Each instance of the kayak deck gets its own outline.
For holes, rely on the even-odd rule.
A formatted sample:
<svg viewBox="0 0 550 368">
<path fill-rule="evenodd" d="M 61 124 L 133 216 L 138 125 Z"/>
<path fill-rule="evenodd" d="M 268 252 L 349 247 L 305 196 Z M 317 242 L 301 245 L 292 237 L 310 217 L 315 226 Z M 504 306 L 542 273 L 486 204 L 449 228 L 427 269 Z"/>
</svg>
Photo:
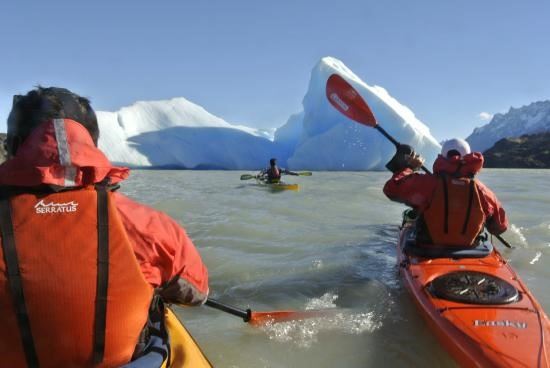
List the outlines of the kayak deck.
<svg viewBox="0 0 550 368">
<path fill-rule="evenodd" d="M 406 254 L 402 250 L 412 229 L 411 225 L 406 223 L 401 232 L 398 253 L 398 264 L 404 283 L 432 330 L 444 346 L 462 366 L 497 367 L 550 367 L 550 321 L 539 304 L 504 258 L 495 248 L 488 256 L 481 258 L 426 258 Z M 519 296 L 506 304 L 481 304 L 455 301 L 436 297 L 430 289 L 434 280 L 441 276 L 454 272 L 477 272 L 502 279 L 517 289 Z M 464 293 L 473 291 L 464 288 Z"/>
<path fill-rule="evenodd" d="M 170 337 L 170 365 L 167 367 L 180 368 L 209 368 L 213 367 L 191 335 L 172 310 L 166 307 L 165 320 L 165 325 Z"/>
</svg>

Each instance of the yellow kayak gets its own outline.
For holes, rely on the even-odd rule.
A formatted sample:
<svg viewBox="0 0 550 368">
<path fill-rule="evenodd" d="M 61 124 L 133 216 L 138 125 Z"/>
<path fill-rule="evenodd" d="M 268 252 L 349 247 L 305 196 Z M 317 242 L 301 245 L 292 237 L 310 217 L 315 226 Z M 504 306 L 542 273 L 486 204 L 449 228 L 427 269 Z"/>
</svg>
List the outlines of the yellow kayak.
<svg viewBox="0 0 550 368">
<path fill-rule="evenodd" d="M 165 308 L 165 325 L 170 338 L 170 360 L 169 365 L 163 364 L 162 368 L 201 368 L 206 367 L 211 368 L 212 366 L 196 342 L 180 320 L 170 308 Z"/>
<path fill-rule="evenodd" d="M 279 182 L 269 183 L 263 180 L 257 180 L 258 184 L 267 188 L 271 190 L 272 191 L 280 191 L 287 190 L 298 191 L 299 189 L 299 185 L 297 184 L 290 184 L 282 182 Z"/>
</svg>

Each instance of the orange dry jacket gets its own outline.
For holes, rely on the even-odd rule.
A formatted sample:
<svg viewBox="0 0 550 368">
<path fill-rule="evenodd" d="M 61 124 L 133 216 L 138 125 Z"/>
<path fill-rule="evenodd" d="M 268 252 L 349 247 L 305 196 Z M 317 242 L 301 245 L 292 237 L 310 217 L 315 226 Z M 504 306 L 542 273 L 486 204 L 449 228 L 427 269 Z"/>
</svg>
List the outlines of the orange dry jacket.
<svg viewBox="0 0 550 368">
<path fill-rule="evenodd" d="M 82 189 L 45 195 L 21 194 L 12 197 L 10 202 L 13 231 L 25 303 L 33 342 L 37 359 L 41 367 L 117 367 L 130 361 L 140 333 L 146 322 L 153 289 L 143 276 L 113 201 L 111 193 L 107 191 L 108 235 L 108 273 L 104 356 L 100 365 L 93 365 L 93 350 L 96 294 L 98 289 L 98 206 L 97 196 L 93 186 Z M 0 319 L 0 365 L 7 367 L 26 367 L 21 333 L 14 308 L 14 298 L 7 280 L 4 247 L 0 251 L 0 307 L 2 315 Z M 2 242 L 6 238 L 2 228 Z"/>
<path fill-rule="evenodd" d="M 93 186 L 107 179 L 114 185 L 129 177 L 128 168 L 113 166 L 106 157 L 94 144 L 87 130 L 78 122 L 68 119 L 55 119 L 41 123 L 18 148 L 16 155 L 0 165 L 0 187 L 15 187 L 28 192 L 34 188 L 48 186 L 74 190 L 50 195 L 22 194 L 12 199 L 15 240 L 17 253 L 21 252 L 21 270 L 24 292 L 30 287 L 28 310 L 33 339 L 36 335 L 36 352 L 42 366 L 67 366 L 48 359 L 46 364 L 42 362 L 43 355 L 52 354 L 59 360 L 61 351 L 76 350 L 70 359 L 89 359 L 90 325 L 94 307 L 89 304 L 91 289 L 97 269 L 93 262 L 97 259 L 95 197 Z M 200 304 L 208 296 L 208 272 L 197 250 L 183 228 L 169 216 L 132 200 L 120 193 L 108 193 L 110 233 L 111 243 L 117 243 L 112 250 L 111 264 L 113 268 L 108 286 L 107 321 L 105 363 L 127 360 L 135 344 L 138 320 L 145 321 L 149 296 L 152 288 L 166 285 L 171 280 L 170 294 L 163 295 L 168 302 L 192 305 Z M 14 303 L 6 277 L 4 254 L 0 253 L 0 326 L 4 334 L 0 341 L 0 367 L 17 367 L 7 359 L 21 359 L 21 338 L 14 321 Z M 67 320 L 78 321 L 84 327 L 78 331 L 71 329 Z M 67 296 L 47 297 L 42 295 L 67 295 L 63 292 L 72 294 L 68 302 Z M 65 218 L 66 222 L 52 221 L 53 216 Z M 129 253 L 135 258 L 118 256 Z M 54 258 L 50 250 L 60 257 Z M 78 206 L 72 206 L 73 201 L 78 202 Z M 65 236 L 72 236 L 68 242 Z M 82 303 L 88 305 L 83 310 Z M 0 222 L 5 216 L 0 215 Z"/>
</svg>

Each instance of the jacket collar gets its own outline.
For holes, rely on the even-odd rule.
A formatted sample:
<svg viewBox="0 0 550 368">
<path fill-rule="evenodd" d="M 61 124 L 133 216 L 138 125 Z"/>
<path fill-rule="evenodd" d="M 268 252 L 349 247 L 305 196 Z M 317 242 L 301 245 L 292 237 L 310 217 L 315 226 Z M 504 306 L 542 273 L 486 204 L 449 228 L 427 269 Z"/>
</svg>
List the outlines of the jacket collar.
<svg viewBox="0 0 550 368">
<path fill-rule="evenodd" d="M 75 187 L 89 185 L 100 182 L 107 178 L 114 184 L 126 179 L 129 174 L 129 168 L 112 166 L 107 158 L 94 144 L 91 137 L 85 127 L 73 120 L 67 119 L 53 119 L 43 123 L 34 130 L 18 149 L 16 155 L 0 165 L 0 185 L 30 187 L 45 185 L 54 185 L 64 187 Z"/>
<path fill-rule="evenodd" d="M 458 156 L 454 156 L 450 158 L 446 158 L 440 155 L 439 155 L 434 163 L 433 168 L 434 174 L 450 174 L 459 177 L 473 177 L 482 170 L 484 160 L 483 155 L 479 152 L 474 152 L 462 157 Z"/>
</svg>

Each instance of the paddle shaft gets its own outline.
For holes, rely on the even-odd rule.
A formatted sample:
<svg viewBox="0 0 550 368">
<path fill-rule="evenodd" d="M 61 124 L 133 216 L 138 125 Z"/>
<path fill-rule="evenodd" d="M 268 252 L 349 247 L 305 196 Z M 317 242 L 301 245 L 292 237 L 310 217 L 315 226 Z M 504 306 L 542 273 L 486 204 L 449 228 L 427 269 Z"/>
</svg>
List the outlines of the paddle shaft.
<svg viewBox="0 0 550 368">
<path fill-rule="evenodd" d="M 514 247 L 502 237 L 499 235 L 494 234 L 497 239 L 503 244 L 507 247 L 513 249 Z"/>
<path fill-rule="evenodd" d="M 400 146 L 401 144 L 394 138 L 384 129 L 377 123 L 374 127 L 392 143 L 394 144 L 396 148 Z M 423 171 L 429 174 L 431 174 L 430 170 L 429 170 L 423 165 L 422 164 L 421 168 Z"/>
<path fill-rule="evenodd" d="M 252 313 L 250 309 L 243 310 L 220 302 L 214 299 L 208 298 L 204 305 L 217 309 L 228 313 L 242 318 L 244 322 L 249 322 L 251 318 L 251 313 Z"/>
</svg>

